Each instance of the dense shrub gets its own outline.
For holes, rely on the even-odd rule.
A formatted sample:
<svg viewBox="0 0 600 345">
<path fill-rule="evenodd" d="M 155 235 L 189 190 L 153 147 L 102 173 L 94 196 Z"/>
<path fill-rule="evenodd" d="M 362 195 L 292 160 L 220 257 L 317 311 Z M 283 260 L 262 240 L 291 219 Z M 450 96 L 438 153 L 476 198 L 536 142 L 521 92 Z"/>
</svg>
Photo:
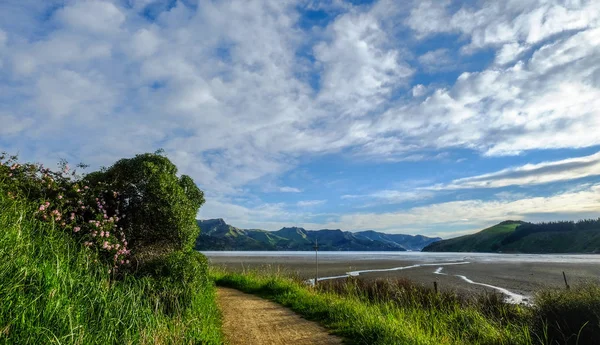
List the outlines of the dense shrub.
<svg viewBox="0 0 600 345">
<path fill-rule="evenodd" d="M 195 218 L 198 209 L 204 202 L 203 192 L 199 190 L 191 178 L 185 175 L 177 177 L 177 168 L 169 159 L 159 154 L 142 154 L 130 159 L 122 159 L 109 168 L 86 176 L 83 180 L 91 185 L 105 185 L 118 192 L 120 212 L 128 216 L 119 222 L 134 251 L 144 247 L 148 248 L 155 246 L 177 250 L 192 248 L 199 231 Z"/>
<path fill-rule="evenodd" d="M 204 195 L 191 178 L 184 175 L 178 178 L 176 166 L 159 153 L 138 155 L 130 159 L 122 159 L 107 169 L 80 176 L 63 161 L 58 171 L 53 171 L 38 164 L 19 164 L 16 156 L 0 155 L 0 191 L 9 197 L 25 199 L 36 204 L 36 218 L 54 224 L 77 239 L 86 247 L 100 254 L 99 258 L 112 264 L 111 272 L 119 271 L 133 263 L 136 269 L 140 263 L 154 259 L 163 260 L 170 253 L 177 250 L 191 250 L 199 231 L 195 218 L 198 209 L 204 202 Z"/>
</svg>

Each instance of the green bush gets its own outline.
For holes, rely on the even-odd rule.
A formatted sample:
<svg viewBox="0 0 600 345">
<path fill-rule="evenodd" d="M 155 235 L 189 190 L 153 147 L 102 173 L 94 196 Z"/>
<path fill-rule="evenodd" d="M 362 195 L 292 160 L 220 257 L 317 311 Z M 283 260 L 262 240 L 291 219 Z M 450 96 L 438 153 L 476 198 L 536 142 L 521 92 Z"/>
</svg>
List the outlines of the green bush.
<svg viewBox="0 0 600 345">
<path fill-rule="evenodd" d="M 87 175 L 83 180 L 91 186 L 102 189 L 109 185 L 111 190 L 117 191 L 120 204 L 120 213 L 127 215 L 121 219 L 119 224 L 123 229 L 133 251 L 145 251 L 144 248 L 160 248 L 170 250 L 191 249 L 199 233 L 195 218 L 198 209 L 204 202 L 203 192 L 196 186 L 191 178 L 184 175 L 177 178 L 177 168 L 169 159 L 159 154 L 146 154 L 137 155 L 133 158 L 120 160 L 108 169 Z"/>
</svg>

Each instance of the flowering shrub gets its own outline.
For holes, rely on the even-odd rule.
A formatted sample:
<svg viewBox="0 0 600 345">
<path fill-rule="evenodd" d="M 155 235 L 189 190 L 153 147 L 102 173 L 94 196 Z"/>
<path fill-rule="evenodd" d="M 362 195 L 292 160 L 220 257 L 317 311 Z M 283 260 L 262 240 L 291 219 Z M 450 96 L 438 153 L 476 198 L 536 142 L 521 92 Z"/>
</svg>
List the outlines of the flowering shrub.
<svg viewBox="0 0 600 345">
<path fill-rule="evenodd" d="M 53 171 L 40 164 L 27 163 L 23 164 L 17 163 L 17 156 L 8 156 L 3 152 L 0 156 L 0 189 L 11 198 L 25 198 L 35 203 L 38 207 L 34 215 L 43 221 L 51 222 L 63 230 L 68 232 L 81 241 L 84 246 L 99 253 L 101 258 L 105 259 L 113 265 L 109 272 L 116 271 L 122 267 L 130 264 L 128 243 L 122 228 L 119 224 L 126 215 L 120 213 L 120 206 L 119 193 L 108 189 L 107 185 L 99 183 L 95 186 L 84 185 L 76 172 L 71 170 L 65 162 L 61 162 L 59 171 Z"/>
<path fill-rule="evenodd" d="M 151 253 L 150 257 L 167 254 L 175 250 L 191 250 L 199 231 L 195 219 L 197 211 L 204 201 L 203 193 L 188 176 L 176 177 L 177 169 L 167 158 L 159 154 L 142 154 L 130 159 L 121 159 L 110 168 L 80 176 L 62 160 L 56 172 L 37 164 L 19 164 L 16 156 L 8 156 L 3 153 L 0 157 L 0 189 L 11 198 L 25 198 L 35 203 L 37 208 L 35 214 L 40 220 L 53 223 L 79 240 L 86 247 L 99 253 L 100 257 L 111 263 L 111 272 L 115 272 L 130 264 L 132 259 L 142 257 Z"/>
</svg>

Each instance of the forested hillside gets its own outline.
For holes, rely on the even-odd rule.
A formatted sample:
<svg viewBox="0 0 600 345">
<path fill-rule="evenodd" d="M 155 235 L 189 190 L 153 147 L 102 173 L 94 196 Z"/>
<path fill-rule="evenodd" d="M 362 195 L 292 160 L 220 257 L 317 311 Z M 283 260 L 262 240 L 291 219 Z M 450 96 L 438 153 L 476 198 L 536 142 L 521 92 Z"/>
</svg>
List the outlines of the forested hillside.
<svg viewBox="0 0 600 345">
<path fill-rule="evenodd" d="M 600 253 L 600 218 L 593 220 L 567 221 L 536 223 L 530 223 L 518 221 L 506 221 L 481 231 L 477 233 L 437 242 L 426 246 L 422 251 L 441 252 L 500 252 L 523 253 Z"/>
</svg>

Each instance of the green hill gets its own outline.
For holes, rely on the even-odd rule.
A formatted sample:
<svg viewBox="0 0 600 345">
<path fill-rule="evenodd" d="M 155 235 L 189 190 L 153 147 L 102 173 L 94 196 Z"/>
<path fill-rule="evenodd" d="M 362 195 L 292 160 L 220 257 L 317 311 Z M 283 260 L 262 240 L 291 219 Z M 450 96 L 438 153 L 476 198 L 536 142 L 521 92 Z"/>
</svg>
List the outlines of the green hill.
<svg viewBox="0 0 600 345">
<path fill-rule="evenodd" d="M 600 253 L 600 219 L 598 220 L 585 220 L 577 222 L 557 222 L 536 224 L 519 221 L 505 221 L 476 233 L 433 243 L 425 247 L 422 251 L 433 252 L 497 252 L 520 253 Z"/>
</svg>

